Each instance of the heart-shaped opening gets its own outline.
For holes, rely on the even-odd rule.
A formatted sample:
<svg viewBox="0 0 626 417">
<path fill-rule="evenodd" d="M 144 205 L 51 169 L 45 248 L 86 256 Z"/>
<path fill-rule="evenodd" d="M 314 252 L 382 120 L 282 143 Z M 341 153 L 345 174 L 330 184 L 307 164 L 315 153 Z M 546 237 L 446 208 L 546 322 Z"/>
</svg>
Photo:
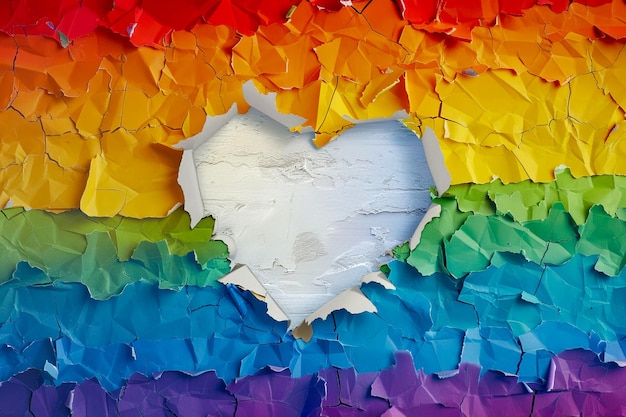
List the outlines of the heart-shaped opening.
<svg viewBox="0 0 626 417">
<path fill-rule="evenodd" d="M 388 121 L 358 125 L 321 149 L 314 148 L 310 135 L 293 133 L 264 114 L 252 108 L 247 114 L 235 116 L 220 129 L 194 149 L 193 154 L 205 215 L 216 218 L 216 234 L 230 243 L 232 261 L 247 265 L 294 324 L 299 323 L 312 312 L 344 290 L 356 285 L 365 274 L 375 271 L 388 259 L 390 250 L 410 238 L 430 204 L 430 188 L 433 183 L 420 140 L 399 121 Z"/>
</svg>

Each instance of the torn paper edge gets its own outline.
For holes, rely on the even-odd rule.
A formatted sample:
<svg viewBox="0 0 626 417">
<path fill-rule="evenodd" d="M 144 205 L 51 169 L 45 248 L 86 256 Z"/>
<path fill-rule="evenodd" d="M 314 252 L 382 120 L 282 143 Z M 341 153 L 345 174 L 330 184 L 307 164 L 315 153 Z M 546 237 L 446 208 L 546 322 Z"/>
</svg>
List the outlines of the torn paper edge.
<svg viewBox="0 0 626 417">
<path fill-rule="evenodd" d="M 363 119 L 355 119 L 347 115 L 342 115 L 342 118 L 351 122 L 355 124 L 365 124 L 379 122 L 385 122 L 393 120 L 396 120 L 400 122 L 410 117 L 410 114 L 403 109 L 397 111 L 391 115 L 387 117 L 382 117 Z"/>
<path fill-rule="evenodd" d="M 236 105 L 234 103 L 226 114 L 214 116 L 207 116 L 202 131 L 195 135 L 179 142 L 172 147 L 176 149 L 191 150 L 195 149 L 207 140 L 212 136 L 234 117 L 238 114 Z"/>
<path fill-rule="evenodd" d="M 271 92 L 267 94 L 260 93 L 252 81 L 247 81 L 242 87 L 244 98 L 249 105 L 269 117 L 275 121 L 291 130 L 296 128 L 306 122 L 306 119 L 292 114 L 285 114 L 278 111 L 276 104 L 276 92 Z M 312 131 L 311 127 L 304 127 L 299 131 L 303 132 Z"/>
<path fill-rule="evenodd" d="M 218 240 L 223 242 L 227 246 L 229 255 L 230 258 L 234 257 L 236 253 L 237 248 L 234 240 L 231 236 L 224 234 L 216 234 L 212 236 L 212 240 Z"/>
<path fill-rule="evenodd" d="M 377 310 L 374 304 L 360 291 L 359 287 L 352 287 L 342 292 L 316 310 L 303 321 L 308 325 L 317 319 L 325 320 L 332 312 L 344 309 L 350 313 L 355 315 L 360 313 L 367 312 L 375 313 Z"/>
<path fill-rule="evenodd" d="M 417 227 L 414 233 L 409 242 L 409 246 L 410 250 L 414 250 L 420 242 L 422 233 L 426 225 L 435 218 L 440 217 L 442 208 L 440 204 L 432 203 L 424 215 Z"/>
<path fill-rule="evenodd" d="M 443 153 L 437 136 L 431 128 L 426 128 L 424 133 L 421 138 L 426 159 L 431 175 L 435 183 L 435 186 L 440 197 L 450 188 L 451 182 L 451 175 L 445 164 Z"/>
<path fill-rule="evenodd" d="M 204 208 L 192 151 L 209 139 L 228 122 L 237 115 L 237 108 L 234 103 L 226 114 L 215 116 L 207 116 L 202 131 L 190 138 L 184 140 L 173 146 L 184 151 L 179 168 L 177 181 L 183 191 L 184 209 L 190 216 L 191 221 L 190 228 L 195 227 L 204 215 Z M 252 81 L 248 81 L 242 87 L 245 99 L 249 105 L 284 126 L 290 129 L 301 125 L 306 120 L 298 116 L 290 114 L 283 114 L 278 111 L 276 104 L 276 93 L 261 94 Z M 439 195 L 440 196 L 451 186 L 451 176 L 444 163 L 443 155 L 437 138 L 432 129 L 427 128 L 422 138 L 423 145 L 427 163 Z M 354 123 L 370 123 L 388 120 L 404 120 L 408 115 L 403 109 L 388 118 L 380 118 L 364 120 L 354 120 Z"/>
<path fill-rule="evenodd" d="M 379 284 L 388 290 L 395 290 L 396 288 L 381 271 L 368 273 L 362 277 L 359 286 L 355 286 L 345 290 L 320 307 L 311 314 L 298 326 L 292 331 L 293 337 L 301 338 L 306 341 L 310 340 L 312 333 L 311 323 L 317 319 L 325 320 L 332 312 L 344 309 L 352 314 L 357 314 L 365 312 L 373 313 L 377 312 L 376 306 L 361 292 L 360 287 L 363 284 L 374 282 Z"/>
<path fill-rule="evenodd" d="M 193 151 L 210 138 L 238 114 L 237 108 L 234 103 L 226 114 L 214 116 L 207 116 L 202 131 L 195 135 L 176 144 L 172 148 L 184 150 L 179 168 L 177 180 L 183 193 L 185 211 L 190 215 L 191 221 L 190 228 L 195 227 L 204 216 L 204 207 L 193 156 Z M 284 126 L 290 129 L 303 123 L 306 120 L 294 115 L 283 114 L 278 111 L 276 105 L 276 93 L 270 93 L 266 95 L 261 94 L 254 85 L 252 81 L 248 81 L 243 86 L 244 97 L 249 105 Z"/>
<path fill-rule="evenodd" d="M 190 215 L 190 228 L 195 227 L 204 216 L 204 207 L 200 190 L 199 182 L 193 156 L 193 149 L 186 149 L 183 153 L 179 168 L 177 181 L 181 188 L 183 193 L 184 203 L 184 210 Z"/>
<path fill-rule="evenodd" d="M 204 216 L 204 207 L 201 194 L 198 177 L 193 155 L 193 151 L 212 136 L 237 114 L 237 110 L 236 105 L 233 105 L 228 112 L 222 115 L 214 116 L 207 116 L 202 131 L 192 137 L 182 141 L 172 147 L 183 150 L 183 155 L 179 167 L 177 181 L 180 186 L 183 193 L 184 203 L 184 210 L 190 215 L 190 228 L 195 227 Z"/>
<path fill-rule="evenodd" d="M 225 284 L 232 284 L 237 286 L 244 290 L 248 290 L 259 299 L 267 304 L 267 314 L 271 317 L 279 322 L 290 322 L 288 317 L 267 291 L 263 285 L 246 265 L 237 265 L 230 273 L 218 279 L 218 282 Z"/>
<path fill-rule="evenodd" d="M 234 105 L 226 114 L 207 118 L 202 131 L 198 134 L 179 143 L 175 147 L 184 150 L 179 170 L 178 182 L 181 187 L 185 201 L 184 209 L 190 214 L 192 228 L 204 217 L 204 210 L 197 173 L 193 157 L 193 150 L 211 137 L 238 113 Z M 312 330 L 310 324 L 317 319 L 326 319 L 332 312 L 344 309 L 353 314 L 377 311 L 376 307 L 360 290 L 360 285 L 345 290 L 323 305 L 306 318 L 293 332 L 295 337 L 301 337 L 306 340 L 310 339 Z M 224 284 L 233 284 L 245 290 L 249 290 L 258 298 L 267 304 L 268 315 L 278 321 L 290 321 L 288 317 L 249 268 L 244 265 L 238 265 L 228 274 L 218 280 Z M 275 97 L 277 93 L 261 94 L 251 80 L 243 85 L 244 96 L 249 105 L 284 126 L 291 129 L 306 120 L 295 115 L 289 115 L 278 112 Z M 424 150 L 428 166 L 440 196 L 451 186 L 451 176 L 444 163 L 443 154 L 433 129 L 427 128 L 422 138 Z M 441 214 L 441 206 L 432 203 L 412 236 L 410 243 L 411 250 L 417 245 L 426 224 Z M 391 291 L 396 287 L 380 272 L 373 272 L 362 277 L 361 283 L 376 282 Z M 384 120 L 402 120 L 408 116 L 404 111 L 400 111 L 388 118 L 361 120 L 355 120 L 354 123 L 369 123 Z"/>
<path fill-rule="evenodd" d="M 344 309 L 352 314 L 358 314 L 364 312 L 376 313 L 378 308 L 361 292 L 360 288 L 362 284 L 373 283 L 377 283 L 388 290 L 395 290 L 396 288 L 381 271 L 367 273 L 362 277 L 359 286 L 352 287 L 339 294 L 323 305 L 311 314 L 296 327 L 292 330 L 292 334 L 295 338 L 299 338 L 307 342 L 312 338 L 313 329 L 311 324 L 317 319 L 325 320 L 332 312 Z"/>
<path fill-rule="evenodd" d="M 242 90 L 246 101 L 249 105 L 269 117 L 275 121 L 291 130 L 298 129 L 299 133 L 311 132 L 314 130 L 309 126 L 301 126 L 307 120 L 294 114 L 285 114 L 278 111 L 276 103 L 277 92 L 271 92 L 264 94 L 258 91 L 253 81 L 251 80 L 243 84 Z M 404 110 L 399 110 L 388 117 L 373 118 L 365 119 L 354 119 L 346 115 L 342 116 L 345 120 L 355 124 L 362 124 L 380 122 L 395 120 L 401 121 L 411 116 Z"/>
<path fill-rule="evenodd" d="M 372 272 L 367 274 L 362 277 L 361 282 L 363 284 L 372 283 L 376 283 L 382 286 L 388 290 L 395 290 L 396 288 L 388 279 L 382 272 L 378 271 L 376 272 Z"/>
</svg>

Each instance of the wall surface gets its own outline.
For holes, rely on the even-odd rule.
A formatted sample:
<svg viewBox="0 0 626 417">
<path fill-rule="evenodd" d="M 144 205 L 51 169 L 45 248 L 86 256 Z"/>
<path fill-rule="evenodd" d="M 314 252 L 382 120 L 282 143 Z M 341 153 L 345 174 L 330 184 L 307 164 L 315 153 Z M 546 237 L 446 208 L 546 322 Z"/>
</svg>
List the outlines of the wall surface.
<svg viewBox="0 0 626 417">
<path fill-rule="evenodd" d="M 429 188 L 433 183 L 419 139 L 399 122 L 393 121 L 371 123 L 353 128 L 323 148 L 315 148 L 309 135 L 293 133 L 253 108 L 248 114 L 237 116 L 193 152 L 206 214 L 216 218 L 216 232 L 236 248 L 231 253 L 234 262 L 248 265 L 289 317 L 296 324 L 341 291 L 356 284 L 364 274 L 376 270 L 383 261 L 390 259 L 386 255 L 393 247 L 409 239 L 430 202 Z"/>
</svg>

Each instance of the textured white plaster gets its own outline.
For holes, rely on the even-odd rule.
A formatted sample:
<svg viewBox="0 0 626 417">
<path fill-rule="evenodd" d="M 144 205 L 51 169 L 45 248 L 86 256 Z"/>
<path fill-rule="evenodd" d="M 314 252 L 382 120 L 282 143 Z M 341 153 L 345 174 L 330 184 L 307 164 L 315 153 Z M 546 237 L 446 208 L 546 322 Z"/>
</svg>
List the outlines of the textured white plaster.
<svg viewBox="0 0 626 417">
<path fill-rule="evenodd" d="M 430 203 L 429 187 L 433 185 L 420 140 L 398 121 L 390 121 L 358 125 L 321 149 L 314 148 L 309 134 L 296 134 L 252 108 L 248 114 L 236 116 L 198 146 L 193 152 L 205 214 L 216 217 L 216 234 L 231 237 L 230 245 L 234 243 L 233 262 L 247 265 L 295 325 L 345 289 L 355 286 L 365 274 L 377 270 L 380 264 L 388 260 L 385 254 L 396 245 L 410 239 Z"/>
</svg>

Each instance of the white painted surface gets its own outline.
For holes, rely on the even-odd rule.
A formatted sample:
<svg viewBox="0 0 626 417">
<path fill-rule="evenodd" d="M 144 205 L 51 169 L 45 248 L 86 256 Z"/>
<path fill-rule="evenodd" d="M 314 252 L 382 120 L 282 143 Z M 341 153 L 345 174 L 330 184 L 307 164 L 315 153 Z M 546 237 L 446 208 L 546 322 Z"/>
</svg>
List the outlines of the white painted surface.
<svg viewBox="0 0 626 417">
<path fill-rule="evenodd" d="M 247 264 L 295 325 L 343 290 L 358 284 L 362 276 L 376 269 L 389 258 L 384 255 L 396 245 L 411 238 L 421 218 L 430 204 L 429 187 L 433 184 L 419 139 L 399 122 L 390 121 L 357 126 L 323 148 L 318 150 L 311 144 L 312 135 L 297 135 L 252 108 L 248 114 L 236 116 L 193 151 L 205 213 L 216 217 L 216 234 L 230 237 L 236 246 L 232 258 L 235 263 Z"/>
</svg>

